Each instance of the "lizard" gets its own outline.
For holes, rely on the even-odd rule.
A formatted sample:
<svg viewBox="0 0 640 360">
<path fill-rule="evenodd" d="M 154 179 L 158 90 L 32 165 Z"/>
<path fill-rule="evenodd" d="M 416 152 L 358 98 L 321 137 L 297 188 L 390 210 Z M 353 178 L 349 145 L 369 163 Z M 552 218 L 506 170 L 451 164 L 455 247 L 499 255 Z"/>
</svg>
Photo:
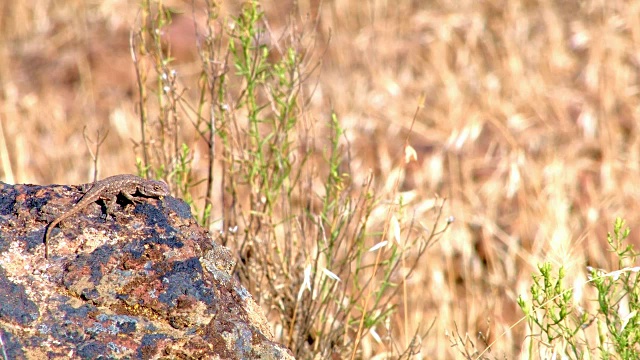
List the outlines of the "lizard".
<svg viewBox="0 0 640 360">
<path fill-rule="evenodd" d="M 149 197 L 156 197 L 161 199 L 165 196 L 168 196 L 170 192 L 167 184 L 163 181 L 147 180 L 134 175 L 126 174 L 112 176 L 95 182 L 91 186 L 71 209 L 55 218 L 47 227 L 44 238 L 45 250 L 45 258 L 49 258 L 48 242 L 51 231 L 62 221 L 69 218 L 78 213 L 90 204 L 102 199 L 111 201 L 113 206 L 118 195 L 121 194 L 134 204 L 137 200 L 132 196 L 137 193 Z M 107 206 L 107 216 L 110 210 Z"/>
</svg>

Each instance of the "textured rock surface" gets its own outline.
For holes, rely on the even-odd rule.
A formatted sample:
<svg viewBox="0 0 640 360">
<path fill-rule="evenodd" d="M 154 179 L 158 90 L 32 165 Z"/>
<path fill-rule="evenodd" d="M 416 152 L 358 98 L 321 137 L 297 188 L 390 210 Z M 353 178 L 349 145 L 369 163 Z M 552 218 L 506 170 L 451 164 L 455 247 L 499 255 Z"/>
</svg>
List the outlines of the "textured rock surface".
<svg viewBox="0 0 640 360">
<path fill-rule="evenodd" d="M 50 241 L 50 259 L 45 261 L 43 239 L 46 225 L 63 212 L 69 210 L 82 194 L 82 186 L 11 185 L 0 183 L 0 337 L 8 359 L 41 359 L 54 358 L 77 359 L 116 358 L 145 359 L 293 359 L 292 355 L 285 347 L 273 342 L 265 317 L 250 295 L 229 273 L 233 265 L 232 257 L 226 249 L 214 243 L 206 231 L 197 225 L 184 201 L 169 197 L 163 200 L 147 198 L 134 205 L 120 197 L 112 215 L 105 217 L 105 204 L 97 202 L 62 223 L 52 233 Z"/>
</svg>

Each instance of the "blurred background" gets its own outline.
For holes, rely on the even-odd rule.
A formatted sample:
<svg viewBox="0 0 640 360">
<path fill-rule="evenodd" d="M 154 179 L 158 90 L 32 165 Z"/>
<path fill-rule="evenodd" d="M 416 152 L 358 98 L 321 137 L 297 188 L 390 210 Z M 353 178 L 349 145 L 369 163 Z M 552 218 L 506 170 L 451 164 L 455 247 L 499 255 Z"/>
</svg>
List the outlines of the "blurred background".
<svg viewBox="0 0 640 360">
<path fill-rule="evenodd" d="M 421 1 L 345 0 L 260 1 L 268 27 L 264 41 L 269 47 L 292 28 L 306 35 L 305 49 L 315 70 L 303 87 L 310 94 L 305 115 L 316 124 L 327 123 L 333 110 L 346 133 L 341 143 L 348 151 L 352 183 L 363 184 L 371 173 L 375 192 L 383 198 L 401 191 L 413 220 L 432 221 L 434 198 L 447 198 L 442 214 L 456 218 L 442 238 L 429 249 L 409 281 L 407 325 L 410 333 L 434 323 L 420 345 L 423 358 L 464 358 L 463 345 L 481 351 L 493 342 L 485 357 L 506 358 L 521 356 L 526 330 L 516 298 L 528 292 L 537 264 L 546 261 L 566 267 L 570 284 L 584 284 L 587 265 L 608 269 L 615 265 L 604 240 L 616 217 L 624 217 L 631 226 L 631 242 L 637 245 L 640 205 L 640 1 Z M 130 47 L 131 30 L 140 26 L 140 5 L 131 1 L 35 0 L 13 1 L 0 1 L 0 180 L 10 183 L 75 184 L 93 181 L 92 141 L 106 134 L 98 159 L 98 177 L 134 172 L 140 136 L 138 87 Z M 197 86 L 200 64 L 195 27 L 207 19 L 200 2 L 172 0 L 163 2 L 174 14 L 162 35 L 171 50 L 172 64 L 188 97 Z M 226 16 L 236 16 L 243 5 L 238 1 L 222 1 L 218 7 L 222 27 Z M 363 359 L 382 351 L 373 339 L 363 338 Z M 405 142 L 416 150 L 417 160 L 405 165 Z M 184 139 L 196 139 L 187 120 L 182 118 Z M 193 166 L 196 178 L 202 160 L 196 144 Z M 452 334 L 473 344 L 452 346 Z"/>
</svg>

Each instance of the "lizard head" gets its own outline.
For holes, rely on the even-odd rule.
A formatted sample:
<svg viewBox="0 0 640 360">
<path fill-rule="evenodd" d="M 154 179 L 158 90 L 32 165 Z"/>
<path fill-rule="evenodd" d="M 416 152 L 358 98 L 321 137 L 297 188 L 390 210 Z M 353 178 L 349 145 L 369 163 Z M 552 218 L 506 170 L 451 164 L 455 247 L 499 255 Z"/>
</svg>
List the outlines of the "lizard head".
<svg viewBox="0 0 640 360">
<path fill-rule="evenodd" d="M 168 185 L 163 181 L 150 180 L 145 182 L 140 190 L 141 193 L 147 196 L 151 196 L 158 197 L 169 196 L 170 192 Z"/>
</svg>

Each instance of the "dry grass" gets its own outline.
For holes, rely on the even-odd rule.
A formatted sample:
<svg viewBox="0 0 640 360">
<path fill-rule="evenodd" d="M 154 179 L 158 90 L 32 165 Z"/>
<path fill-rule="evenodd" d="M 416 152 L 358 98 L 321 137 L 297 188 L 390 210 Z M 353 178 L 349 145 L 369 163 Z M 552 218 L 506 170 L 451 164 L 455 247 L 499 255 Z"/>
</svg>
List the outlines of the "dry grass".
<svg viewBox="0 0 640 360">
<path fill-rule="evenodd" d="M 403 349 L 406 337 L 436 321 L 420 347 L 425 358 L 461 358 L 460 346 L 451 347 L 451 339 L 467 335 L 480 351 L 491 342 L 490 358 L 516 358 L 521 353 L 525 331 L 515 299 L 529 290 L 531 274 L 542 260 L 565 265 L 576 283 L 585 280 L 585 266 L 612 268 L 603 238 L 616 216 L 623 216 L 632 227 L 632 243 L 638 244 L 637 225 L 640 221 L 640 140 L 638 124 L 640 117 L 640 1 L 486 1 L 432 2 L 427 6 L 414 1 L 301 1 L 297 15 L 316 44 L 313 55 L 323 63 L 305 91 L 315 91 L 306 114 L 311 121 L 326 122 L 332 109 L 338 114 L 350 146 L 352 183 L 361 185 L 372 172 L 375 192 L 384 200 L 396 195 L 396 183 L 408 202 L 399 223 L 403 228 L 414 218 L 429 224 L 433 219 L 432 204 L 436 194 L 447 199 L 444 213 L 457 219 L 448 232 L 426 254 L 407 286 L 407 323 L 400 308 L 391 335 Z M 139 8 L 121 0 L 96 3 L 72 0 L 27 0 L 0 4 L 0 179 L 7 182 L 80 183 L 91 179 L 93 167 L 82 133 L 110 130 L 98 161 L 101 177 L 134 170 L 133 145 L 140 137 L 136 111 L 137 92 L 129 48 L 129 32 Z M 177 68 L 183 87 L 193 90 L 198 76 L 189 2 L 171 2 L 186 15 L 176 19 L 170 31 Z M 274 39 L 286 28 L 292 6 L 280 1 L 263 1 Z M 361 344 L 364 358 L 392 350 L 365 335 Z M 410 145 L 417 150 L 419 160 L 405 167 L 403 149 L 408 134 Z M 387 219 L 384 211 L 375 214 L 380 229 Z M 184 123 L 185 142 L 196 138 Z M 231 4 L 221 11 L 234 13 L 240 6 Z M 194 169 L 202 169 L 201 158 L 196 152 Z M 315 29 L 305 16 L 321 19 Z M 417 106 L 421 106 L 411 132 L 412 119 Z"/>
</svg>

